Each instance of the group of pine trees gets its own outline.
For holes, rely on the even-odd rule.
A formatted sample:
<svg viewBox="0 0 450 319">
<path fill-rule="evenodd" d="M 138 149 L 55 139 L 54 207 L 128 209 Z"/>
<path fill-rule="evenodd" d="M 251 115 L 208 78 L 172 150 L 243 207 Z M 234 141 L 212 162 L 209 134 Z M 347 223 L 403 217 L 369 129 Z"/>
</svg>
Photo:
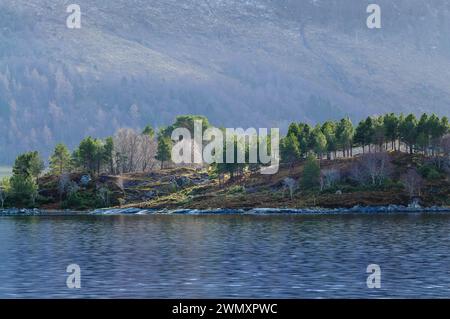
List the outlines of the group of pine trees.
<svg viewBox="0 0 450 319">
<path fill-rule="evenodd" d="M 327 159 L 341 157 L 351 157 L 356 149 L 363 153 L 377 151 L 395 150 L 402 151 L 407 151 L 412 154 L 418 152 L 428 155 L 436 155 L 442 152 L 440 145 L 442 137 L 450 132 L 450 125 L 447 117 L 440 118 L 434 114 L 430 115 L 424 113 L 418 120 L 413 113 L 406 116 L 392 113 L 381 116 L 369 117 L 362 121 L 355 127 L 349 118 L 345 118 L 338 121 L 328 121 L 313 127 L 305 123 L 292 123 L 289 127 L 286 137 L 282 140 L 280 145 L 282 162 L 292 163 L 314 152 L 320 159 L 326 155 Z"/>
</svg>

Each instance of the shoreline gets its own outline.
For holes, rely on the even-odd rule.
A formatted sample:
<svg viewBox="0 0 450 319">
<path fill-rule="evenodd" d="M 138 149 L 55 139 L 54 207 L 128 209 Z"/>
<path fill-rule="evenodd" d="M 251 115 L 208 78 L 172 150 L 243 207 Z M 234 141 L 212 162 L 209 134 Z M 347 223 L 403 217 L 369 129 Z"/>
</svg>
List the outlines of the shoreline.
<svg viewBox="0 0 450 319">
<path fill-rule="evenodd" d="M 11 209 L 0 209 L 0 217 L 15 216 L 44 216 L 48 217 L 71 216 L 90 216 L 123 215 L 333 215 L 356 214 L 366 215 L 367 214 L 404 214 L 409 213 L 413 214 L 430 213 L 450 213 L 450 207 L 442 206 L 425 207 L 413 206 L 390 205 L 388 206 L 355 206 L 351 208 L 336 208 L 330 209 L 317 207 L 305 208 L 253 208 L 231 209 L 222 208 L 208 209 L 153 209 L 131 208 L 105 208 L 82 211 L 70 210 L 22 209 L 13 208 Z"/>
</svg>

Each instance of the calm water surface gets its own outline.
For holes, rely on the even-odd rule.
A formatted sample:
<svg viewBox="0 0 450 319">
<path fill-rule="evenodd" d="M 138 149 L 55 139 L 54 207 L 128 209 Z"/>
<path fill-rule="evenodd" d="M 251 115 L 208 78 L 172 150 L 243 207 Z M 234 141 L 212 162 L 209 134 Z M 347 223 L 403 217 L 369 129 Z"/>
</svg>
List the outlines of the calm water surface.
<svg viewBox="0 0 450 319">
<path fill-rule="evenodd" d="M 271 216 L 170 216 L 160 215 L 136 216 L 5 217 L 0 217 L 0 298 L 100 297 L 187 298 L 255 297 L 260 298 L 383 297 L 450 297 L 450 216 L 444 214 L 428 215 L 415 215 Z M 77 291 L 66 288 L 66 267 L 73 262 L 81 266 L 82 288 Z M 375 290 L 366 287 L 366 269 L 369 264 L 379 264 L 382 269 L 382 289 Z"/>
</svg>

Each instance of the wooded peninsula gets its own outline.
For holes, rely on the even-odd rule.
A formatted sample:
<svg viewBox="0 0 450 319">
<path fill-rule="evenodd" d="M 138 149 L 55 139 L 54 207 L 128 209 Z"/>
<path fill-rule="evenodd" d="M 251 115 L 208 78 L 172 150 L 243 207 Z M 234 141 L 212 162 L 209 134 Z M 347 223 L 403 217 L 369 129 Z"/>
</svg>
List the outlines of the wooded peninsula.
<svg viewBox="0 0 450 319">
<path fill-rule="evenodd" d="M 134 207 L 154 209 L 278 208 L 378 206 L 387 205 L 409 205 L 414 202 L 424 206 L 450 207 L 450 126 L 447 117 L 440 118 L 434 114 L 424 114 L 418 118 L 413 114 L 405 115 L 390 114 L 369 117 L 354 125 L 348 117 L 337 121 L 330 121 L 312 126 L 306 123 L 292 123 L 280 141 L 280 169 L 276 175 L 260 175 L 259 170 L 263 164 L 223 163 L 196 165 L 176 165 L 171 160 L 171 150 L 174 142 L 171 138 L 172 131 L 181 127 L 192 131 L 194 121 L 201 120 L 206 127 L 212 126 L 206 117 L 194 115 L 178 116 L 173 124 L 156 131 L 150 126 L 139 132 L 132 129 L 119 129 L 114 136 L 103 139 L 86 136 L 72 152 L 63 144 L 56 145 L 47 165 L 38 152 L 32 151 L 18 156 L 13 167 L 12 176 L 3 178 L 0 183 L 0 203 L 2 208 L 24 208 L 82 210 L 111 207 Z M 247 147 L 236 142 L 235 147 Z"/>
</svg>

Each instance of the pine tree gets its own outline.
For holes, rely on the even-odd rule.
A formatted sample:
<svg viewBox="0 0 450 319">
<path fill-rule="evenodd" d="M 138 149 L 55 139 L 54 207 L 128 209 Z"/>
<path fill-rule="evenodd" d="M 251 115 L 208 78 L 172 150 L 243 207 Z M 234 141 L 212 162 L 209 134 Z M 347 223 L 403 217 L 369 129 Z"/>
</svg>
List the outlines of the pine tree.
<svg viewBox="0 0 450 319">
<path fill-rule="evenodd" d="M 354 128 L 352 123 L 350 119 L 347 117 L 348 118 L 341 119 L 337 127 L 336 134 L 338 142 L 343 152 L 344 157 L 351 156 L 352 156 L 352 151 L 354 132 Z"/>
<path fill-rule="evenodd" d="M 301 181 L 302 187 L 305 189 L 311 189 L 316 187 L 319 186 L 320 180 L 320 167 L 319 163 L 316 158 L 312 155 L 308 156 L 308 157 L 304 167 L 303 173 Z"/>
<path fill-rule="evenodd" d="M 317 125 L 315 129 L 314 129 L 312 133 L 313 147 L 314 152 L 316 153 L 320 160 L 321 158 L 322 160 L 323 155 L 327 150 L 327 141 L 326 137 L 323 133 L 320 125 Z"/>
<path fill-rule="evenodd" d="M 155 132 L 152 126 L 151 125 L 147 125 L 142 132 L 143 135 L 147 135 L 151 137 L 152 138 L 154 137 L 155 133 Z"/>
<path fill-rule="evenodd" d="M 401 117 L 401 121 L 399 127 L 399 133 L 401 141 L 402 141 L 407 144 L 409 148 L 410 154 L 413 154 L 414 150 L 414 147 L 416 143 L 418 134 L 417 131 L 417 120 L 414 114 L 410 114 L 405 118 Z"/>
<path fill-rule="evenodd" d="M 55 149 L 51 157 L 50 158 L 50 167 L 52 174 L 57 175 L 61 175 L 66 172 L 69 172 L 71 168 L 71 155 L 68 149 L 64 144 L 60 143 L 60 144 L 56 145 Z"/>
<path fill-rule="evenodd" d="M 159 134 L 158 138 L 157 153 L 155 157 L 157 160 L 161 161 L 161 169 L 165 168 L 164 167 L 164 163 L 170 160 L 171 159 L 171 155 L 172 143 L 170 139 L 166 137 L 161 134 Z"/>
<path fill-rule="evenodd" d="M 386 139 L 390 141 L 391 143 L 391 148 L 392 150 L 396 150 L 396 141 L 398 140 L 399 136 L 399 126 L 400 122 L 398 117 L 393 113 L 391 113 L 385 115 L 383 121 L 385 129 L 384 130 L 386 135 Z"/>
<path fill-rule="evenodd" d="M 282 140 L 281 143 L 280 147 L 281 151 L 281 158 L 283 162 L 288 163 L 289 163 L 292 168 L 293 163 L 301 157 L 301 151 L 299 143 L 297 137 L 292 133 L 291 133 Z"/>
</svg>

